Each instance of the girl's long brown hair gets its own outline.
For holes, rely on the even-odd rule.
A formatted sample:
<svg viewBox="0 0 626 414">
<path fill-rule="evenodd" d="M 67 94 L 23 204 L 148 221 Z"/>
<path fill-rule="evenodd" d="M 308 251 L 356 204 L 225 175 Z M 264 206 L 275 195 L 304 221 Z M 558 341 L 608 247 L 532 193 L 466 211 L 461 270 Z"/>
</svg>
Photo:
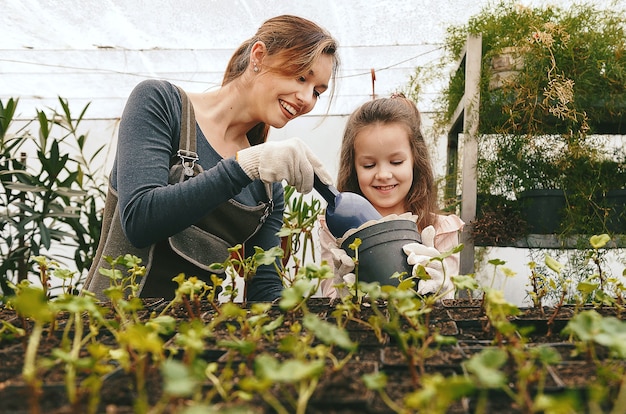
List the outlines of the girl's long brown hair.
<svg viewBox="0 0 626 414">
<path fill-rule="evenodd" d="M 308 72 L 316 60 L 323 55 L 330 55 L 333 59 L 333 70 L 331 76 L 331 80 L 335 80 L 340 62 L 336 53 L 338 45 L 335 39 L 324 29 L 313 22 L 297 16 L 283 15 L 266 20 L 261 26 L 253 37 L 242 43 L 232 56 L 227 66 L 223 79 L 222 85 L 228 84 L 243 74 L 249 66 L 251 48 L 258 41 L 264 42 L 269 56 L 275 55 L 280 59 L 281 65 L 275 69 L 284 75 L 297 77 Z M 251 145 L 255 145 L 266 141 L 269 128 L 265 123 L 259 123 L 246 134 Z M 331 99 L 334 93 L 334 81 L 329 92 Z"/>
<path fill-rule="evenodd" d="M 406 204 L 410 212 L 418 216 L 418 228 L 421 230 L 436 221 L 435 213 L 439 213 L 435 182 L 429 152 L 421 131 L 421 116 L 415 104 L 401 94 L 396 94 L 389 98 L 381 98 L 370 101 L 364 104 L 351 114 L 346 125 L 341 147 L 339 170 L 337 181 L 337 187 L 340 192 L 352 192 L 363 195 L 358 183 L 355 165 L 355 153 L 354 146 L 356 137 L 365 127 L 375 124 L 401 124 L 407 129 L 413 162 L 413 181 L 407 197 Z"/>
</svg>

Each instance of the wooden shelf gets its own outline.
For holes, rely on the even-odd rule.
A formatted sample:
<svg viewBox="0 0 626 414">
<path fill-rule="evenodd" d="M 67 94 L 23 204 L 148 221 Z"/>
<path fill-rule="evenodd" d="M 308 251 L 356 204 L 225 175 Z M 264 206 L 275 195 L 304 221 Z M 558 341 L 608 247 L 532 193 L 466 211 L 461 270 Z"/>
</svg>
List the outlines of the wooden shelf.
<svg viewBox="0 0 626 414">
<path fill-rule="evenodd" d="M 562 249 L 575 249 L 580 248 L 580 240 L 588 241 L 591 235 L 579 235 L 564 237 L 554 234 L 528 234 L 525 238 L 509 243 L 475 243 L 475 247 L 503 247 L 526 248 Z M 621 248 L 626 248 L 626 235 L 621 234 L 619 235 L 614 235 L 605 247 L 610 249 Z M 588 245 L 589 249 L 592 246 Z"/>
<path fill-rule="evenodd" d="M 447 160 L 445 194 L 445 199 L 456 199 L 460 191 L 460 217 L 466 224 L 460 238 L 465 247 L 461 252 L 460 263 L 460 274 L 474 273 L 475 245 L 470 233 L 470 223 L 476 218 L 477 188 L 476 166 L 478 155 L 477 140 L 479 117 L 480 87 L 480 77 L 482 57 L 482 37 L 469 35 L 467 39 L 465 50 L 457 64 L 456 70 L 464 72 L 464 95 L 460 101 L 448 126 Z M 502 247 L 561 249 L 579 249 L 579 241 L 586 236 L 573 236 L 565 238 L 555 235 L 532 234 L 511 244 L 496 245 Z M 616 124 L 605 125 L 597 134 L 623 133 L 625 128 L 620 119 Z M 617 235 L 608 243 L 607 248 L 626 248 L 626 235 Z M 486 246 L 486 244 L 476 244 L 480 246 Z M 457 183 L 457 176 L 461 179 Z"/>
</svg>

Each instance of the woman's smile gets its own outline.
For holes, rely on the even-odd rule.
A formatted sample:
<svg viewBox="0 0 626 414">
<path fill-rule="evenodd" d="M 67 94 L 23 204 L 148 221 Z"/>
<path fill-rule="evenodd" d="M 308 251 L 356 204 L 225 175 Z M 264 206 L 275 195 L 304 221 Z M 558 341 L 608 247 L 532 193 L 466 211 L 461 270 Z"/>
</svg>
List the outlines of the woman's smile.
<svg viewBox="0 0 626 414">
<path fill-rule="evenodd" d="M 288 103 L 284 101 L 279 99 L 280 104 L 287 113 L 288 113 L 290 118 L 296 117 L 296 116 L 298 113 L 298 111 L 292 106 Z"/>
</svg>

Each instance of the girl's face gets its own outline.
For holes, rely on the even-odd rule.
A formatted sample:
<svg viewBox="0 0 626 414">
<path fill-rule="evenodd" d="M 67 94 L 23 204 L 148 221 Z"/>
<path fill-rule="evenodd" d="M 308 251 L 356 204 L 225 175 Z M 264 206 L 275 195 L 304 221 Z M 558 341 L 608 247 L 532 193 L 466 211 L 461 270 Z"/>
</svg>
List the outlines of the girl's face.
<svg viewBox="0 0 626 414">
<path fill-rule="evenodd" d="M 383 217 L 392 214 L 401 214 L 407 212 L 407 196 L 413 180 L 413 160 L 409 143 L 409 135 L 405 126 L 398 123 L 385 124 L 377 123 L 364 128 L 355 136 L 355 165 L 359 186 L 363 194 Z"/>
<path fill-rule="evenodd" d="M 313 65 L 308 74 L 294 77 L 271 72 L 258 77 L 261 89 L 258 96 L 263 97 L 257 101 L 257 110 L 262 121 L 276 128 L 282 128 L 287 122 L 312 110 L 321 94 L 327 90 L 333 67 L 332 57 L 328 55 L 322 55 Z M 264 63 L 273 66 L 272 57 L 267 57 Z"/>
</svg>

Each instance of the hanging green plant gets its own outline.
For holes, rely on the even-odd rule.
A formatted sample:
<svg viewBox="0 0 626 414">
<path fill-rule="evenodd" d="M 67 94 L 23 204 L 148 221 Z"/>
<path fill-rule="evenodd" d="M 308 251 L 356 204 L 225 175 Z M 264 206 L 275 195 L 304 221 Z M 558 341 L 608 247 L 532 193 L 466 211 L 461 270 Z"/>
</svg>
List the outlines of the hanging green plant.
<svg viewBox="0 0 626 414">
<path fill-rule="evenodd" d="M 544 134 L 560 133 L 570 130 L 585 132 L 626 131 L 626 28 L 626 16 L 615 2 L 603 10 L 591 4 L 576 4 L 566 8 L 557 6 L 537 7 L 525 7 L 508 0 L 485 8 L 470 18 L 466 24 L 449 28 L 445 46 L 451 59 L 456 60 L 461 56 L 468 35 L 482 36 L 481 105 L 480 132 Z M 462 72 L 448 82 L 443 94 L 444 117 L 449 120 L 463 92 Z"/>
</svg>

